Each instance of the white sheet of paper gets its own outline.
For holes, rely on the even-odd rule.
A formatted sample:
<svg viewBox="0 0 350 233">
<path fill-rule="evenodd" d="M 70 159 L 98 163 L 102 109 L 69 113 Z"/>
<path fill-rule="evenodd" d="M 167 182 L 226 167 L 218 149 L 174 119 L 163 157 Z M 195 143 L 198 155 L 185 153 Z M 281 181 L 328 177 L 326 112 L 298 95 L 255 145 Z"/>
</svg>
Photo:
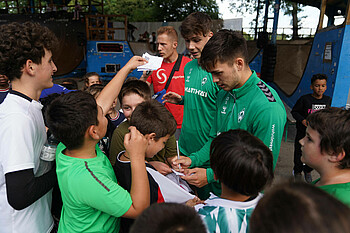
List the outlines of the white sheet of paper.
<svg viewBox="0 0 350 233">
<path fill-rule="evenodd" d="M 186 191 L 178 185 L 157 171 L 151 168 L 147 167 L 145 168 L 154 179 L 157 183 L 160 189 L 163 196 L 165 202 L 185 203 L 187 201 L 194 198 L 195 196 Z"/>
<path fill-rule="evenodd" d="M 138 68 L 137 72 L 138 71 L 156 70 L 160 68 L 162 63 L 163 59 L 162 57 L 154 56 L 147 53 L 145 53 L 141 56 L 144 58 L 149 62 L 145 64 L 137 67 Z"/>
<path fill-rule="evenodd" d="M 178 176 L 185 176 L 185 174 L 180 172 L 175 171 L 177 170 L 172 169 L 172 172 L 176 174 Z"/>
</svg>

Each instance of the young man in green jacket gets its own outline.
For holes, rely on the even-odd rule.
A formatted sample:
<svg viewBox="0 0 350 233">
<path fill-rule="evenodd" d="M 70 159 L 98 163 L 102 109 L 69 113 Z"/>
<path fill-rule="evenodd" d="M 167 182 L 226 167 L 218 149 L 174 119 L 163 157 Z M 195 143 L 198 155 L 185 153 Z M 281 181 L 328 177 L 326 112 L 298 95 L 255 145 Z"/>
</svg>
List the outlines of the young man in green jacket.
<svg viewBox="0 0 350 233">
<path fill-rule="evenodd" d="M 183 168 L 194 168 L 192 169 L 186 169 L 184 179 L 190 183 L 199 187 L 215 181 L 213 172 L 210 168 L 206 169 L 209 163 L 209 152 L 211 141 L 218 135 L 223 132 L 233 129 L 242 129 L 246 130 L 260 139 L 269 147 L 273 154 L 273 164 L 275 168 L 279 152 L 282 137 L 286 120 L 286 113 L 283 104 L 275 90 L 274 90 L 263 81 L 258 78 L 255 72 L 250 69 L 248 63 L 248 55 L 246 42 L 240 33 L 229 30 L 221 30 L 211 38 L 205 46 L 202 52 L 200 63 L 201 67 L 211 73 L 214 81 L 221 89 L 217 96 L 216 107 L 217 111 L 214 120 L 210 133 L 210 139 L 200 150 L 187 157 L 182 157 L 178 160 L 173 161 L 173 167 L 178 169 L 178 163 Z M 220 189 L 210 190 L 220 196 Z"/>
<path fill-rule="evenodd" d="M 216 111 L 216 100 L 219 88 L 213 81 L 211 74 L 200 67 L 199 63 L 202 51 L 205 45 L 213 35 L 212 28 L 212 22 L 210 18 L 207 14 L 200 12 L 195 12 L 187 16 L 180 26 L 181 33 L 185 40 L 187 49 L 191 54 L 194 59 L 186 64 L 184 70 L 185 88 L 184 97 L 174 92 L 167 92 L 164 96 L 167 102 L 184 105 L 183 122 L 179 142 L 179 150 L 183 155 L 188 156 L 202 148 L 209 139 L 209 133 L 211 129 Z M 209 197 L 209 191 L 213 188 L 201 186 L 197 191 L 200 198 L 205 199 Z M 220 187 L 218 182 L 209 185 L 214 185 Z"/>
</svg>

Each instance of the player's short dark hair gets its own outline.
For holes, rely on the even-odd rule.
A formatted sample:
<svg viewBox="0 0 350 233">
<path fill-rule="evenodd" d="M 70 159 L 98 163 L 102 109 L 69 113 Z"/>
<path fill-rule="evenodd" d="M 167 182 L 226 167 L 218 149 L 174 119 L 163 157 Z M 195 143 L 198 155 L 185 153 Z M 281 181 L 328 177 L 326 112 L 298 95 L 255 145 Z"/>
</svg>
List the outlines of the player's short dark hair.
<svg viewBox="0 0 350 233">
<path fill-rule="evenodd" d="M 200 217 L 194 209 L 185 205 L 181 204 L 173 203 L 157 203 L 153 204 L 142 213 L 136 220 L 130 229 L 130 233 L 201 233 L 206 232 L 206 228 L 203 222 Z"/>
<path fill-rule="evenodd" d="M 217 62 L 224 63 L 228 63 L 232 65 L 235 59 L 239 57 L 243 59 L 246 64 L 248 64 L 248 54 L 247 45 L 246 41 L 241 32 L 223 29 L 213 35 L 204 47 L 202 53 L 201 52 L 200 66 L 204 69 L 208 71 L 212 70 L 215 66 Z"/>
<path fill-rule="evenodd" d="M 42 59 L 45 55 L 45 49 L 52 52 L 59 46 L 58 41 L 54 33 L 44 26 L 42 26 L 38 23 L 29 22 L 21 23 L 14 22 L 14 23 L 5 24 L 0 26 L 0 74 L 6 75 L 10 81 L 21 78 L 22 70 L 27 61 L 30 60 L 37 64 L 41 64 Z"/>
<path fill-rule="evenodd" d="M 179 28 L 182 36 L 186 39 L 190 36 L 195 35 L 201 35 L 205 36 L 212 31 L 212 27 L 213 27 L 212 21 L 209 15 L 205 13 L 201 12 L 194 12 L 187 16 L 181 24 Z"/>
<path fill-rule="evenodd" d="M 350 232 L 350 209 L 345 205 L 326 192 L 312 185 L 300 182 L 278 185 L 267 191 L 256 207 L 250 219 L 249 233 L 254 233 L 305 233 L 312 232 L 323 233 L 339 233 Z"/>
<path fill-rule="evenodd" d="M 130 126 L 134 126 L 144 135 L 154 133 L 156 134 L 156 139 L 170 135 L 170 136 L 174 134 L 176 130 L 177 124 L 173 116 L 162 104 L 155 100 L 150 100 L 142 103 L 137 106 L 133 112 L 131 116 L 130 122 Z"/>
<path fill-rule="evenodd" d="M 77 90 L 78 88 L 78 83 L 73 79 L 67 79 L 63 81 L 60 85 L 64 86 L 65 87 L 70 90 Z"/>
<path fill-rule="evenodd" d="M 327 75 L 323 74 L 314 74 L 311 79 L 311 84 L 312 84 L 317 80 L 326 80 L 327 82 L 328 78 Z"/>
<path fill-rule="evenodd" d="M 90 86 L 85 90 L 85 91 L 90 94 L 96 99 L 102 91 L 105 86 L 101 84 L 94 84 Z"/>
<path fill-rule="evenodd" d="M 150 100 L 151 98 L 151 91 L 147 83 L 143 81 L 139 80 L 133 80 L 129 81 L 127 80 L 123 85 L 120 92 L 118 97 L 121 104 L 122 104 L 122 100 L 124 96 L 131 94 L 136 94 L 143 98 L 145 100 Z"/>
<path fill-rule="evenodd" d="M 213 170 L 216 177 L 219 181 L 230 189 L 240 194 L 249 196 L 256 195 L 273 179 L 273 157 L 271 152 L 269 149 L 261 140 L 244 130 L 238 129 L 236 130 L 231 130 L 222 133 L 213 140 L 210 149 L 210 165 Z"/>
<path fill-rule="evenodd" d="M 46 119 L 48 127 L 54 135 L 56 139 L 63 143 L 70 150 L 79 148 L 83 145 L 85 132 L 92 125 L 98 125 L 98 121 L 97 117 L 98 113 L 98 107 L 96 101 L 92 95 L 83 91 L 76 91 L 65 94 L 63 94 L 52 101 L 46 111 Z"/>
<path fill-rule="evenodd" d="M 340 154 L 344 149 L 345 156 L 339 163 L 339 168 L 344 169 L 350 169 L 350 111 L 341 109 L 341 108 L 330 107 L 315 112 L 309 115 L 306 120 L 307 120 L 308 126 L 317 131 L 320 136 L 320 144 L 321 152 L 332 153 Z"/>
</svg>

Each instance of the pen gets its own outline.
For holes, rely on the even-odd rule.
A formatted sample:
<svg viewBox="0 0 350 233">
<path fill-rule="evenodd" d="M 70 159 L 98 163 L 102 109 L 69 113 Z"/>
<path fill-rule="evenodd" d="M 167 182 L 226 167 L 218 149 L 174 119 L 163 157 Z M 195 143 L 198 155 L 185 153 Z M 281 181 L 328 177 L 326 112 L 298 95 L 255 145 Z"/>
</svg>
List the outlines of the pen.
<svg viewBox="0 0 350 233">
<path fill-rule="evenodd" d="M 176 141 L 177 151 L 177 159 L 180 159 L 179 149 L 178 142 L 179 141 Z M 181 169 L 181 165 L 179 164 L 178 163 L 179 169 Z"/>
</svg>

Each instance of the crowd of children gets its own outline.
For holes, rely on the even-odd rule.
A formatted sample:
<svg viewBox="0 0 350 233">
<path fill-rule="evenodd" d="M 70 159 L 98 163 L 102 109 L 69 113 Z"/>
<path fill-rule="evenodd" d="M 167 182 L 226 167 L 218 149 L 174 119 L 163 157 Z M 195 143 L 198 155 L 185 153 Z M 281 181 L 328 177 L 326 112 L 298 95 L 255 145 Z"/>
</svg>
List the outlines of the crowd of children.
<svg viewBox="0 0 350 233">
<path fill-rule="evenodd" d="M 143 57 L 133 56 L 107 85 L 103 86 L 98 73 L 86 73 L 84 89 L 71 91 L 61 87 L 59 93 L 39 101 L 43 90 L 53 87 L 52 76 L 57 70 L 51 56 L 57 46 L 57 39 L 50 30 L 36 23 L 13 23 L 0 26 L 0 74 L 0 85 L 8 89 L 8 79 L 12 86 L 0 106 L 0 232 L 184 232 L 253 232 L 350 232 L 350 111 L 330 106 L 332 100 L 324 94 L 327 86 L 327 76 L 319 74 L 311 78 L 312 94 L 301 97 L 291 111 L 297 122 L 297 134 L 295 143 L 294 174 L 295 180 L 300 181 L 302 171 L 307 182 L 285 183 L 270 188 L 281 142 L 286 115 L 281 101 L 274 90 L 258 78 L 248 65 L 246 42 L 239 33 L 228 30 L 221 30 L 213 35 L 210 18 L 204 13 L 195 12 L 188 16 L 182 24 L 180 30 L 194 59 L 184 67 L 185 96 L 170 91 L 163 98 L 168 102 L 184 105 L 184 116 L 178 149 L 175 134 L 178 125 L 173 115 L 158 100 L 152 100 L 149 86 L 142 80 L 125 80 L 133 70 L 148 62 Z M 48 146 L 47 133 L 60 143 L 56 146 Z M 312 182 L 311 168 L 320 173 L 320 178 Z M 122 111 L 116 109 L 118 97 Z M 52 199 L 56 213 L 51 214 Z M 47 148 L 56 148 L 55 154 Z"/>
</svg>

